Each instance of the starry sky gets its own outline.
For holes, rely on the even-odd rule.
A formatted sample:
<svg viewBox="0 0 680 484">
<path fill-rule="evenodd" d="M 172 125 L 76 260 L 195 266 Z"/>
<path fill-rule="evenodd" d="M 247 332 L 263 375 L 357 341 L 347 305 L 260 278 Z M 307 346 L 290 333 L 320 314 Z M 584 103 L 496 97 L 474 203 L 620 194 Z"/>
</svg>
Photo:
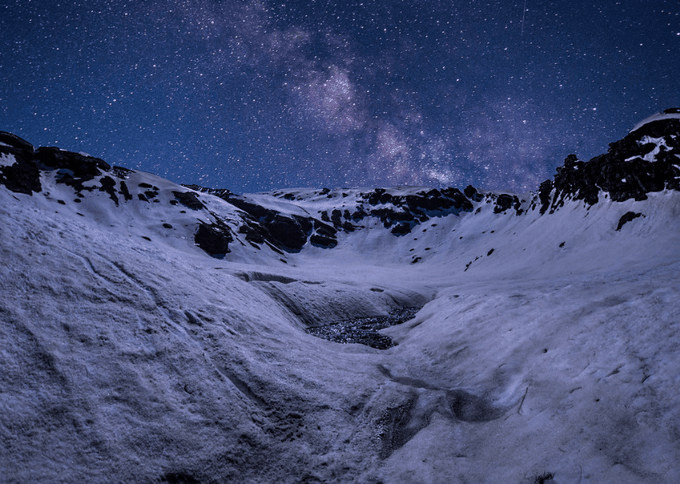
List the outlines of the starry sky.
<svg viewBox="0 0 680 484">
<path fill-rule="evenodd" d="M 54 146 L 97 156 L 113 164 L 151 172 L 180 183 L 192 183 L 244 193 L 290 187 L 463 186 L 521 191 L 535 190 L 571 152 L 586 160 L 607 150 L 608 143 L 622 138 L 638 121 L 664 108 L 680 107 L 680 3 L 676 0 L 571 1 L 509 0 L 166 0 L 0 0 L 0 130 L 13 132 L 37 146 Z"/>
</svg>

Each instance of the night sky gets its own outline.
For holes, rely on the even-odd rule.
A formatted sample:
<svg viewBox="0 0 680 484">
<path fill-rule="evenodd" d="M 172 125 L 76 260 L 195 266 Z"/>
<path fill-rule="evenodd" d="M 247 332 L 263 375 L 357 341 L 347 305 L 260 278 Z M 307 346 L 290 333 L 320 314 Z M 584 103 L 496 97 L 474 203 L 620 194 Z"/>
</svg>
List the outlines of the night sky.
<svg viewBox="0 0 680 484">
<path fill-rule="evenodd" d="M 680 4 L 679 0 L 567 1 L 342 0 L 184 0 L 166 1 L 0 0 L 0 130 L 13 132 L 37 146 L 56 146 L 97 156 L 110 163 L 151 172 L 180 183 L 194 183 L 241 193 L 289 187 L 365 187 L 407 185 L 446 186 L 519 190 L 536 189 L 571 152 L 586 160 L 607 150 L 608 143 L 622 138 L 638 121 L 664 108 L 680 107 Z"/>
</svg>

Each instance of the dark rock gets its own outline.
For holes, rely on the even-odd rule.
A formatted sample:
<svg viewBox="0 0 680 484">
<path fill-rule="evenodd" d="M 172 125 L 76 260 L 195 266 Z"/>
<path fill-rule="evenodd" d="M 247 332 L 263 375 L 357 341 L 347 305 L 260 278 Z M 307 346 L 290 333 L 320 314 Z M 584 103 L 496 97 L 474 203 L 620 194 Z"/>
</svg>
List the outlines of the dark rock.
<svg viewBox="0 0 680 484">
<path fill-rule="evenodd" d="M 55 147 L 42 147 L 35 150 L 34 158 L 40 170 L 49 171 L 56 171 L 55 179 L 58 183 L 62 183 L 72 187 L 78 192 L 93 191 L 95 187 L 85 187 L 84 183 L 90 181 L 106 172 L 110 172 L 111 166 L 101 159 L 77 153 L 62 150 Z"/>
<path fill-rule="evenodd" d="M 316 234 L 313 234 L 309 240 L 312 245 L 316 247 L 325 248 L 332 248 L 336 247 L 338 243 L 337 239 L 324 236 Z"/>
<path fill-rule="evenodd" d="M 513 205 L 517 197 L 512 196 L 507 194 L 500 194 L 496 200 L 496 204 L 494 208 L 494 213 L 500 213 L 504 212 L 513 207 Z"/>
<path fill-rule="evenodd" d="M 42 187 L 40 181 L 40 172 L 36 163 L 17 154 L 14 154 L 16 160 L 13 165 L 0 167 L 0 183 L 6 186 L 10 191 L 32 195 L 33 192 L 37 193 L 41 191 Z"/>
<path fill-rule="evenodd" d="M 277 246 L 289 252 L 299 252 L 307 241 L 308 231 L 300 224 L 299 219 L 291 218 L 277 214 L 271 220 L 267 221 L 265 225 L 272 237 L 276 242 Z"/>
<path fill-rule="evenodd" d="M 377 217 L 386 229 L 398 224 L 391 232 L 395 235 L 403 235 L 410 232 L 416 225 L 433 217 L 437 217 L 460 213 L 462 211 L 472 211 L 473 205 L 458 189 L 452 188 L 434 189 L 403 196 L 388 194 L 385 189 L 377 189 L 361 196 L 372 207 L 368 213 L 361 207 L 350 217 L 354 220 L 359 220 L 368 216 Z"/>
<path fill-rule="evenodd" d="M 401 222 L 397 224 L 391 229 L 391 233 L 398 236 L 405 235 L 411 232 L 413 226 L 411 223 L 405 222 Z"/>
<path fill-rule="evenodd" d="M 550 205 L 550 198 L 553 188 L 553 183 L 551 180 L 547 180 L 542 182 L 539 188 L 539 192 L 538 194 L 541 206 L 540 213 L 543 214 L 546 212 Z"/>
<path fill-rule="evenodd" d="M 317 221 L 309 217 L 305 217 L 296 215 L 292 215 L 292 218 L 298 223 L 301 228 L 306 234 L 306 235 L 310 235 Z"/>
<path fill-rule="evenodd" d="M 121 180 L 120 183 L 120 192 L 123 196 L 126 201 L 128 201 L 132 200 L 132 196 L 129 191 L 129 190 L 125 181 Z"/>
<path fill-rule="evenodd" d="M 245 221 L 244 224 L 239 227 L 239 233 L 245 234 L 247 241 L 252 244 L 262 244 L 265 242 L 265 238 L 262 232 L 259 228 L 259 224 L 251 224 L 247 221 Z"/>
<path fill-rule="evenodd" d="M 41 169 L 50 170 L 65 170 L 70 171 L 73 178 L 90 180 L 104 172 L 110 172 L 111 166 L 102 159 L 60 149 L 56 147 L 40 147 L 35 152 L 35 160 L 39 164 Z"/>
<path fill-rule="evenodd" d="M 115 185 L 116 183 L 114 179 L 108 176 L 105 176 L 100 179 L 101 186 L 98 190 L 108 193 L 110 197 L 114 202 L 117 207 L 119 204 L 118 198 L 116 194 Z"/>
<path fill-rule="evenodd" d="M 226 224 L 218 220 L 213 224 L 201 223 L 194 237 L 195 243 L 203 250 L 210 255 L 216 258 L 223 258 L 229 251 L 228 244 L 233 241 L 233 237 L 229 228 Z"/>
<path fill-rule="evenodd" d="M 0 131 L 0 142 L 9 146 L 0 146 L 0 150 L 16 150 L 17 153 L 27 154 L 32 157 L 34 150 L 33 145 L 19 137 L 13 134 L 8 132 Z M 10 153 L 14 153 L 16 151 L 5 151 Z"/>
<path fill-rule="evenodd" d="M 348 221 L 344 221 L 342 225 L 342 229 L 346 232 L 353 232 L 357 227 L 349 222 Z"/>
<path fill-rule="evenodd" d="M 640 213 L 635 213 L 631 211 L 625 213 L 620 219 L 617 226 L 616 231 L 620 231 L 623 226 L 624 225 L 628 222 L 629 222 L 639 217 L 644 217 L 644 214 Z"/>
<path fill-rule="evenodd" d="M 34 149 L 32 145 L 19 137 L 7 132 L 0 131 L 0 154 L 11 155 L 15 158 L 15 163 L 8 166 L 0 166 L 0 183 L 6 186 L 10 191 L 30 195 L 41 191 L 40 174 L 39 168 L 33 159 L 34 153 Z"/>
<path fill-rule="evenodd" d="M 186 192 L 172 191 L 175 198 L 179 203 L 192 210 L 200 210 L 206 208 L 204 204 L 198 199 L 198 194 L 194 192 Z"/>
<path fill-rule="evenodd" d="M 342 213 L 339 209 L 334 209 L 331 214 L 331 220 L 334 225 L 338 227 L 342 227 Z"/>
<path fill-rule="evenodd" d="M 464 190 L 464 195 L 469 199 L 473 201 L 478 202 L 482 200 L 484 196 L 480 194 L 472 185 L 468 185 Z"/>
<path fill-rule="evenodd" d="M 569 199 L 582 200 L 589 205 L 598 203 L 600 191 L 607 192 L 612 200 L 618 202 L 630 199 L 645 200 L 649 192 L 658 192 L 665 189 L 680 190 L 680 169 L 676 168 L 680 151 L 680 119 L 674 118 L 647 123 L 620 140 L 610 144 L 608 152 L 593 158 L 587 162 L 579 161 L 575 155 L 570 155 L 566 158 L 563 166 L 558 168 L 553 181 L 543 182 L 539 190 L 541 213 L 545 213 L 548 209 L 552 212 L 564 205 L 564 201 Z M 657 144 L 644 142 L 646 136 L 657 139 L 662 138 L 666 147 L 661 145 L 658 153 L 653 161 L 646 161 L 643 157 L 649 154 Z"/>
<path fill-rule="evenodd" d="M 327 224 L 321 222 L 315 219 L 314 224 L 314 229 L 317 234 L 325 237 L 329 237 L 333 238 L 336 237 L 337 231 L 335 228 Z"/>
<path fill-rule="evenodd" d="M 134 173 L 134 171 L 130 169 L 124 167 L 116 166 L 114 165 L 111 170 L 111 173 L 118 178 L 124 179 L 128 178 L 130 174 Z"/>
<path fill-rule="evenodd" d="M 274 210 L 268 209 L 234 194 L 227 190 L 208 189 L 192 185 L 192 189 L 217 196 L 245 212 L 243 216 L 245 224 L 239 228 L 239 232 L 246 234 L 246 240 L 251 243 L 259 244 L 266 242 L 268 246 L 277 252 L 282 254 L 281 249 L 290 252 L 299 252 L 307 242 L 314 229 L 315 223 L 314 218 L 294 215 L 290 216 L 284 215 Z"/>
</svg>

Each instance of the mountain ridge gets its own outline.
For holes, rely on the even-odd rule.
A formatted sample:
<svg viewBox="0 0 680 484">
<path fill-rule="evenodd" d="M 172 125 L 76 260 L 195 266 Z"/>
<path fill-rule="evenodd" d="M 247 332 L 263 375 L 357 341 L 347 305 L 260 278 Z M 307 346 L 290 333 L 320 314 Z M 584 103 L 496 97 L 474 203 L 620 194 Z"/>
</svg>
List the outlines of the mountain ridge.
<svg viewBox="0 0 680 484">
<path fill-rule="evenodd" d="M 258 249 L 263 245 L 280 254 L 298 252 L 306 245 L 330 249 L 337 247 L 337 232 L 351 232 L 360 227 L 360 222 L 367 217 L 375 217 L 395 236 L 407 235 L 418 225 L 431 218 L 472 211 L 477 203 L 493 203 L 494 214 L 513 210 L 518 216 L 530 210 L 552 213 L 563 205 L 566 200 L 582 201 L 588 205 L 597 204 L 601 193 L 618 202 L 631 199 L 644 200 L 647 194 L 664 190 L 680 191 L 680 115 L 674 107 L 649 118 L 621 140 L 611 143 L 608 152 L 585 162 L 572 155 L 568 155 L 552 180 L 546 180 L 533 192 L 524 195 L 480 190 L 468 185 L 462 192 L 456 188 L 377 188 L 370 190 L 329 189 L 311 190 L 278 190 L 270 192 L 270 196 L 294 203 L 314 199 L 346 199 L 351 191 L 355 203 L 351 207 L 334 206 L 312 213 L 285 213 L 252 200 L 253 196 L 237 195 L 226 189 L 215 189 L 192 185 L 183 185 L 184 189 L 175 189 L 170 203 L 196 211 L 207 210 L 198 193 L 217 196 L 237 209 L 242 222 L 235 228 L 212 211 L 210 222 L 204 221 L 198 224 L 194 237 L 195 243 L 211 256 L 223 257 L 230 252 L 229 245 L 237 234 L 243 235 L 247 243 Z M 101 159 L 52 147 L 34 148 L 30 143 L 10 133 L 0 131 L 0 154 L 4 160 L 0 168 L 0 183 L 13 192 L 29 194 L 42 192 L 40 176 L 52 173 L 57 183 L 74 188 L 74 200 L 79 202 L 87 193 L 95 191 L 107 193 L 114 204 L 130 202 L 134 198 L 142 202 L 158 203 L 158 191 L 153 184 L 142 181 L 135 187 L 128 187 L 127 179 L 135 170 L 110 165 Z"/>
</svg>

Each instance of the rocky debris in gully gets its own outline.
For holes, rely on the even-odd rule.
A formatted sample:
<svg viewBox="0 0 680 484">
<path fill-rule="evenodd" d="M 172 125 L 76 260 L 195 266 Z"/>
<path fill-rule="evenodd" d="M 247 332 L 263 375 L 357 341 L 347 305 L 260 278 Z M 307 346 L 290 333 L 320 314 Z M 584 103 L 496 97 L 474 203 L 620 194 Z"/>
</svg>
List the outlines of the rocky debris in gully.
<svg viewBox="0 0 680 484">
<path fill-rule="evenodd" d="M 334 322 L 326 325 L 312 327 L 305 329 L 311 335 L 337 343 L 344 344 L 356 343 L 366 345 L 378 349 L 387 349 L 397 345 L 387 336 L 379 333 L 378 331 L 385 328 L 403 323 L 413 318 L 421 308 L 417 307 L 397 309 L 386 316 L 375 316 Z"/>
</svg>

